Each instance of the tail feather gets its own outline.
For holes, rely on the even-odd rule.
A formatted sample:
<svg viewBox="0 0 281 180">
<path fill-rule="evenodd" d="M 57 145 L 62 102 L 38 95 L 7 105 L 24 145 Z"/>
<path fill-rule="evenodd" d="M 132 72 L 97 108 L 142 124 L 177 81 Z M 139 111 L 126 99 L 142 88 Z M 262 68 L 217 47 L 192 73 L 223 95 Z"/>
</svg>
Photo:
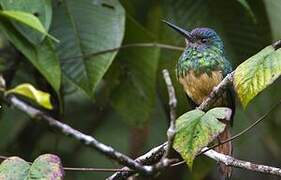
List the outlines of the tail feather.
<svg viewBox="0 0 281 180">
<path fill-rule="evenodd" d="M 231 178 L 232 172 L 232 168 L 229 166 L 224 165 L 226 164 L 220 163 L 219 164 L 219 172 L 220 180 L 229 180 Z M 228 155 L 232 155 L 233 149 L 231 141 L 230 141 L 215 148 L 216 151 L 223 154 Z M 221 142 L 226 140 L 230 138 L 231 136 L 230 130 L 230 126 L 228 124 L 227 126 L 223 132 L 218 136 L 218 140 Z"/>
</svg>

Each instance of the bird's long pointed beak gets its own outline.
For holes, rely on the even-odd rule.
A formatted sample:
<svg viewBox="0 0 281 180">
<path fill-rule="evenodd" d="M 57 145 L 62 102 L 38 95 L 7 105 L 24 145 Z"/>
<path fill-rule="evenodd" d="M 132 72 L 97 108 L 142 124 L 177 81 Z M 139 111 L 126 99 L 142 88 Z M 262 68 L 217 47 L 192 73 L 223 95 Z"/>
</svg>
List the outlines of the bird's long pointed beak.
<svg viewBox="0 0 281 180">
<path fill-rule="evenodd" d="M 190 33 L 190 32 L 187 31 L 182 28 L 179 27 L 165 20 L 162 20 L 162 22 L 163 22 L 176 31 L 185 37 L 188 41 L 192 41 L 193 38 L 192 37 Z"/>
</svg>

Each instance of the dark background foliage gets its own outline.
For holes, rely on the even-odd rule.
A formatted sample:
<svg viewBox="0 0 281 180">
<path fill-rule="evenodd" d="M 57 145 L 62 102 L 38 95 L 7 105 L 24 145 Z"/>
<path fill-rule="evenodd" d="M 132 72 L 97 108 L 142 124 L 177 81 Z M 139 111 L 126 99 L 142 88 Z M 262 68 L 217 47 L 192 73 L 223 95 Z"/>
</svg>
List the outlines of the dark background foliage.
<svg viewBox="0 0 281 180">
<path fill-rule="evenodd" d="M 161 23 L 161 19 L 166 19 L 190 30 L 196 27 L 210 27 L 216 30 L 224 41 L 227 55 L 234 67 L 272 42 L 281 38 L 281 0 L 275 0 L 119 0 L 80 0 L 42 0 L 38 1 L 20 0 L 11 5 L 9 0 L 1 0 L 1 8 L 5 10 L 20 10 L 36 14 L 50 34 L 59 39 L 61 43 L 56 43 L 29 29 L 12 21 L 1 20 L 0 55 L 0 69 L 10 88 L 20 83 L 29 82 L 39 89 L 50 92 L 55 109 L 51 114 L 83 132 L 94 135 L 97 139 L 112 146 L 118 150 L 135 157 L 166 140 L 166 130 L 168 126 L 168 101 L 166 89 L 161 73 L 162 68 L 168 68 L 173 78 L 179 103 L 177 111 L 178 115 L 187 111 L 189 107 L 182 89 L 176 81 L 174 72 L 175 64 L 181 52 L 153 47 L 135 47 L 120 49 L 119 51 L 93 56 L 89 54 L 131 43 L 162 43 L 184 47 L 184 39 Z M 115 168 L 120 166 L 71 138 L 66 137 L 38 122 L 32 121 L 24 114 L 3 104 L 0 116 L 0 154 L 9 156 L 16 155 L 31 161 L 44 152 L 60 155 L 64 166 Z M 272 166 L 280 166 L 281 156 L 281 123 L 280 119 L 281 113 L 280 107 L 261 124 L 234 142 L 234 157 Z M 280 79 L 255 99 L 245 111 L 238 102 L 233 133 L 242 130 L 263 114 L 281 98 L 281 89 Z M 159 179 L 208 179 L 212 179 L 216 168 L 214 161 L 201 157 L 196 160 L 192 174 L 185 166 L 168 169 Z M 111 173 L 87 172 L 74 172 L 66 171 L 66 179 L 103 179 Z M 277 178 L 235 168 L 233 179 L 277 179 Z"/>
</svg>

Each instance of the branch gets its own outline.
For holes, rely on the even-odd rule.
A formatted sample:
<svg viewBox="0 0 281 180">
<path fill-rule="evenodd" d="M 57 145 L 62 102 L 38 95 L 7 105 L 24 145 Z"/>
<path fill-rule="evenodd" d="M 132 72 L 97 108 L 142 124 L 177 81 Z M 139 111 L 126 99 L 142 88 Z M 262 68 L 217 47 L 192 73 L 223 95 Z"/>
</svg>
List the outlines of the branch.
<svg viewBox="0 0 281 180">
<path fill-rule="evenodd" d="M 150 151 L 143 155 L 135 159 L 135 161 L 141 164 L 145 165 L 149 165 L 157 163 L 163 156 L 166 151 L 167 146 L 167 142 L 166 142 L 162 144 L 150 150 Z M 126 172 L 122 171 L 124 172 L 119 172 L 115 173 L 111 176 L 106 179 L 108 180 L 125 179 L 126 179 L 131 176 L 137 173 L 136 171 Z M 127 170 L 130 168 L 126 167 L 123 167 L 122 170 Z"/>
<path fill-rule="evenodd" d="M 207 98 L 202 103 L 198 108 L 202 110 L 206 109 L 210 106 L 215 102 L 216 96 L 220 95 L 227 86 L 233 81 L 233 77 L 234 71 L 233 72 L 229 74 L 215 87 L 214 88 Z M 119 179 L 125 179 L 135 173 L 129 172 L 117 172 L 108 178 L 108 180 Z M 157 155 L 158 156 L 162 157 L 164 154 L 165 150 L 161 150 L 159 148 L 159 151 Z M 164 142 L 163 147 L 164 149 L 166 148 L 170 149 L 165 144 Z M 141 162 L 144 164 L 146 164 L 146 162 Z M 160 160 L 159 158 L 158 162 Z M 171 83 L 172 85 L 172 82 Z M 171 117 L 171 114 L 170 115 Z"/>
<path fill-rule="evenodd" d="M 167 140 L 168 138 L 167 144 L 167 148 L 162 158 L 162 162 L 160 162 L 163 166 L 167 166 L 169 164 L 165 163 L 165 161 L 169 156 L 172 150 L 172 147 L 174 139 L 176 132 L 176 114 L 177 98 L 176 100 L 175 90 L 172 84 L 172 82 L 169 73 L 167 69 L 165 69 L 161 72 L 163 73 L 163 77 L 165 81 L 167 88 L 169 96 L 170 115 L 170 125 L 167 131 Z"/>
<path fill-rule="evenodd" d="M 136 47 L 143 47 L 143 48 L 147 47 L 151 47 L 165 49 L 180 51 L 183 51 L 184 49 L 183 47 L 177 46 L 166 44 L 156 43 L 157 42 L 153 43 L 135 43 L 123 45 L 119 47 L 109 49 L 101 51 L 91 53 L 79 56 L 75 56 L 63 58 L 62 60 L 72 59 L 81 58 L 86 58 L 108 53 L 120 50 L 121 49 Z"/>
<path fill-rule="evenodd" d="M 32 118 L 39 119 L 44 121 L 48 123 L 48 125 L 54 127 L 59 130 L 65 135 L 70 136 L 81 142 L 86 145 L 92 147 L 101 153 L 114 160 L 123 165 L 130 167 L 130 169 L 135 170 L 140 173 L 145 174 L 150 174 L 152 169 L 150 166 L 144 166 L 125 155 L 117 151 L 111 147 L 101 143 L 101 142 L 97 141 L 94 137 L 87 135 L 79 131 L 74 129 L 68 125 L 61 122 L 49 116 L 37 109 L 33 107 L 18 99 L 17 97 L 11 95 L 5 99 L 12 105 L 14 106 L 20 110 L 24 112 Z"/>
<path fill-rule="evenodd" d="M 202 103 L 198 108 L 202 110 L 204 110 L 210 107 L 215 101 L 216 97 L 220 95 L 226 87 L 230 85 L 233 81 L 233 77 L 234 71 L 233 72 L 229 74 L 214 88 L 210 94 Z M 274 106 L 264 115 L 248 127 L 232 137 L 220 143 L 205 149 L 201 151 L 198 155 L 207 153 L 210 150 L 222 144 L 226 143 L 235 139 L 246 133 L 267 117 L 277 106 L 281 104 L 281 101 Z M 136 172 L 117 172 L 107 179 L 112 180 L 121 179 L 125 179 L 134 174 Z M 162 148 L 156 149 L 159 150 L 154 152 L 153 156 L 160 157 L 158 160 L 162 157 L 165 151 L 164 149 L 168 147 L 167 146 L 165 142 L 163 145 L 162 143 Z M 150 157 L 152 153 L 147 153 L 142 156 L 145 160 L 144 156 L 148 159 L 152 158 L 154 157 Z M 176 166 L 184 163 L 184 161 L 181 161 L 170 166 Z M 149 165 L 150 163 L 146 161 L 141 161 L 140 163 L 144 164 Z"/>
<path fill-rule="evenodd" d="M 250 162 L 237 159 L 234 158 L 230 156 L 219 153 L 213 150 L 210 150 L 206 151 L 207 150 L 207 148 L 203 148 L 202 151 L 205 151 L 204 155 L 219 162 L 221 162 L 229 166 L 231 166 L 257 172 L 274 175 L 281 176 L 281 169 L 279 168 L 263 165 L 255 164 Z"/>
</svg>

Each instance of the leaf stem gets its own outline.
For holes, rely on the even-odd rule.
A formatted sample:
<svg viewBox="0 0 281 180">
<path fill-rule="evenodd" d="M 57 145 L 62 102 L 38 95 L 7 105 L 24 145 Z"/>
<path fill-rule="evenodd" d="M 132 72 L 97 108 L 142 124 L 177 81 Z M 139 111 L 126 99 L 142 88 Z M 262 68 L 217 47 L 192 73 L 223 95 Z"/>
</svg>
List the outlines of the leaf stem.
<svg viewBox="0 0 281 180">
<path fill-rule="evenodd" d="M 137 47 L 144 48 L 149 47 L 153 47 L 157 48 L 173 50 L 178 51 L 183 51 L 184 49 L 183 47 L 166 44 L 159 43 L 155 42 L 156 43 L 137 43 L 127 44 L 114 48 L 104 50 L 87 54 L 79 56 L 74 56 L 70 57 L 62 58 L 62 60 L 74 59 L 79 58 L 87 58 L 96 56 L 112 52 L 116 51 L 120 51 L 118 50 L 123 49 Z"/>
</svg>

